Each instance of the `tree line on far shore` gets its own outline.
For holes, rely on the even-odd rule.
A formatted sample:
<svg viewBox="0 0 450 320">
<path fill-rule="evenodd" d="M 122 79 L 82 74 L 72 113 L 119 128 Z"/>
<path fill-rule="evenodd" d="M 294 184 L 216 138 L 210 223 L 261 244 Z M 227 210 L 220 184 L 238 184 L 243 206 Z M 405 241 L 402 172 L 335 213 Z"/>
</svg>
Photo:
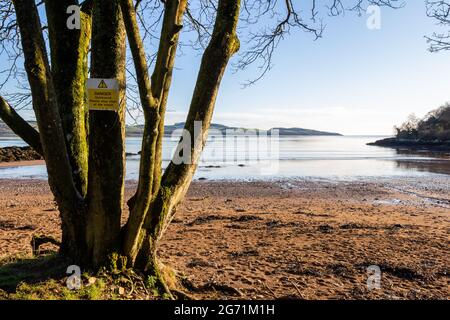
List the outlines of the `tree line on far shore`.
<svg viewBox="0 0 450 320">
<path fill-rule="evenodd" d="M 421 119 L 412 114 L 408 118 L 402 125 L 394 127 L 397 140 L 398 139 L 430 141 L 450 141 L 450 103 L 447 103 L 442 106 L 429 112 L 426 116 Z"/>
</svg>

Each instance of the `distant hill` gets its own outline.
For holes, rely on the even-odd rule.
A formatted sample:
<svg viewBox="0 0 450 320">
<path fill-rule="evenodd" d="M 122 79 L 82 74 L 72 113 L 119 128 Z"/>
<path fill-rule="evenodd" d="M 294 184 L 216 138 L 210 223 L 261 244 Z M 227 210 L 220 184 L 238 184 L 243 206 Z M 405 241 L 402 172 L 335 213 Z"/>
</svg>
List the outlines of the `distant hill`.
<svg viewBox="0 0 450 320">
<path fill-rule="evenodd" d="M 273 128 L 268 131 L 277 130 L 279 131 L 279 135 L 296 135 L 315 136 L 342 136 L 342 134 L 331 132 L 327 132 L 308 129 L 299 128 L 293 127 L 295 128 L 283 128 L 279 127 L 281 128 Z"/>
<path fill-rule="evenodd" d="M 278 130 L 281 136 L 291 135 L 312 136 L 340 136 L 341 134 L 337 133 L 320 131 L 300 128 L 273 128 L 268 130 L 270 134 L 274 130 Z M 137 137 L 142 135 L 144 127 L 143 125 L 134 125 L 126 127 L 127 136 L 133 137 Z M 250 130 L 245 128 L 231 127 L 219 124 L 212 123 L 210 128 L 219 131 L 223 134 L 228 130 Z M 165 134 L 170 135 L 176 130 L 183 129 L 185 123 L 181 122 L 171 125 L 165 126 Z M 0 121 L 0 137 L 14 137 L 15 135 L 4 123 Z M 35 120 L 29 123 L 35 127 L 37 126 Z M 259 130 L 257 129 L 251 129 L 254 130 Z"/>
<path fill-rule="evenodd" d="M 274 130 L 278 130 L 280 135 L 284 136 L 288 135 L 315 136 L 341 136 L 341 134 L 337 133 L 320 131 L 308 129 L 298 128 L 272 128 L 267 131 L 271 134 Z M 254 130 L 259 131 L 259 129 L 251 129 L 247 128 L 231 127 L 220 124 L 212 123 L 210 129 L 210 130 L 214 130 L 219 131 L 223 134 L 228 130 Z M 142 135 L 143 129 L 143 125 L 136 125 L 134 126 L 127 126 L 127 136 L 138 136 Z M 175 130 L 184 129 L 184 122 L 181 122 L 165 126 L 165 135 L 171 135 Z M 260 131 L 265 131 L 264 129 Z"/>
</svg>

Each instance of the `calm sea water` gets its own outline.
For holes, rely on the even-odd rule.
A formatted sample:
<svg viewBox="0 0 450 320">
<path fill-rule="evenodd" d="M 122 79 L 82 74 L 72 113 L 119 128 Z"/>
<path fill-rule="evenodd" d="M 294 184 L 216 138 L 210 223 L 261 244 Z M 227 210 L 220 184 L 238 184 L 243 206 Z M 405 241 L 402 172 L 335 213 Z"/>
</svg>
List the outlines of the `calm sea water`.
<svg viewBox="0 0 450 320">
<path fill-rule="evenodd" d="M 418 176 L 428 176 L 450 174 L 450 155 L 435 155 L 424 153 L 413 154 L 380 147 L 367 146 L 366 143 L 374 141 L 383 137 L 363 136 L 324 137 L 320 136 L 285 136 L 279 138 L 276 143 L 271 142 L 262 147 L 258 145 L 262 143 L 255 138 L 237 138 L 232 142 L 221 137 L 211 137 L 206 147 L 196 175 L 196 179 L 203 178 L 214 180 L 219 179 L 270 179 L 306 177 L 315 178 L 338 179 L 358 179 L 363 177 Z M 0 178 L 27 178 L 46 179 L 46 171 L 44 166 L 14 167 L 0 168 Z M 140 138 L 127 138 L 126 151 L 137 155 L 127 157 L 127 179 L 136 179 L 139 165 L 139 157 L 136 153 L 140 150 L 141 142 Z M 167 136 L 163 152 L 164 168 L 172 157 L 177 140 Z M 25 145 L 23 141 L 16 139 L 0 138 L 0 147 Z"/>
</svg>

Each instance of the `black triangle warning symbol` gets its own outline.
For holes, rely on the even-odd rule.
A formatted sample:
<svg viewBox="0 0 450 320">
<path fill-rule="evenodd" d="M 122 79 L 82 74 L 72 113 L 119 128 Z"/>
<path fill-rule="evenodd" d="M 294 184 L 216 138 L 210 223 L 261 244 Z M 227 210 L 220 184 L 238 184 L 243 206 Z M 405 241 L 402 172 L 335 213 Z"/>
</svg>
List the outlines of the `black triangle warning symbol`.
<svg viewBox="0 0 450 320">
<path fill-rule="evenodd" d="M 108 87 L 104 80 L 101 80 L 98 86 L 98 88 L 107 89 Z"/>
</svg>

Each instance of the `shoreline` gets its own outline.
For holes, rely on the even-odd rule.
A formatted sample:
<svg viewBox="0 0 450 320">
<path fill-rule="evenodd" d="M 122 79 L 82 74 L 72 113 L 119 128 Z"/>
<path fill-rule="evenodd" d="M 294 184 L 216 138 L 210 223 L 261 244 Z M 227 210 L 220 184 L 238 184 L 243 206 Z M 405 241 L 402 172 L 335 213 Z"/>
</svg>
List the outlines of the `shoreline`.
<svg viewBox="0 0 450 320">
<path fill-rule="evenodd" d="M 17 167 L 28 166 L 45 165 L 45 161 L 43 160 L 21 160 L 21 161 L 1 162 L 0 163 L 0 168 L 10 168 Z"/>
<path fill-rule="evenodd" d="M 450 198 L 450 187 L 446 179 L 440 179 L 433 185 L 433 179 L 412 179 L 375 182 L 357 181 L 353 182 L 290 180 L 275 182 L 225 182 L 197 181 L 193 182 L 184 201 L 180 205 L 175 218 L 161 244 L 159 252 L 162 261 L 184 274 L 198 288 L 212 280 L 240 291 L 243 299 L 277 299 L 290 297 L 300 299 L 448 299 L 450 292 L 448 285 L 450 258 L 448 254 L 449 241 L 448 237 Z M 33 234 L 43 234 L 60 238 L 59 215 L 46 182 L 33 180 L 0 180 L 0 250 L 2 258 L 30 254 L 30 239 Z M 379 265 L 382 271 L 381 290 L 367 290 L 367 268 L 371 265 Z M 191 292 L 197 299 L 228 299 L 233 298 L 224 291 Z M 126 185 L 126 201 L 134 192 L 137 183 L 128 181 Z M 125 223 L 128 214 L 124 203 L 125 213 L 121 223 Z"/>
<path fill-rule="evenodd" d="M 424 151 L 442 153 L 446 153 L 450 152 L 450 141 L 432 141 L 410 140 L 406 140 L 398 139 L 394 137 L 389 137 L 391 138 L 387 138 L 375 141 L 376 142 L 367 143 L 368 146 L 375 146 L 391 148 L 396 148 L 409 150 L 414 151 L 420 151 L 420 150 Z"/>
</svg>

